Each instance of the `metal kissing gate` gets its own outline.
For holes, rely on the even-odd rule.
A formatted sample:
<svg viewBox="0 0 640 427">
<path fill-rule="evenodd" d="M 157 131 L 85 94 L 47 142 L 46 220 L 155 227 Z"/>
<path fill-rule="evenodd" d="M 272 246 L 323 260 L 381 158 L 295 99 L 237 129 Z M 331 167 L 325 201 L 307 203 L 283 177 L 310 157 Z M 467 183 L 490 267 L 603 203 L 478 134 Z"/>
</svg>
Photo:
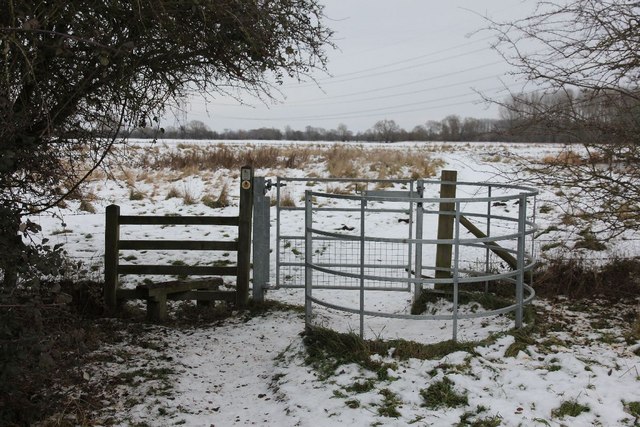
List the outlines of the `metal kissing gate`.
<svg viewBox="0 0 640 427">
<path fill-rule="evenodd" d="M 314 325 L 313 305 L 359 316 L 359 335 L 364 336 L 364 321 L 366 316 L 420 320 L 446 320 L 452 322 L 453 340 L 457 338 L 458 320 L 492 316 L 514 311 L 516 328 L 523 325 L 523 306 L 533 299 L 534 291 L 527 282 L 535 263 L 533 258 L 535 223 L 536 190 L 522 186 L 494 183 L 457 182 L 455 171 L 444 171 L 441 180 L 394 180 L 277 178 L 277 222 L 275 240 L 275 288 L 305 288 L 306 327 Z M 385 312 L 366 305 L 366 294 L 373 291 L 410 291 L 415 302 L 428 293 L 448 296 L 451 305 L 447 313 L 427 313 Z M 268 265 L 261 264 L 267 257 L 255 255 L 268 253 L 269 203 L 267 198 L 254 203 L 254 221 L 262 221 L 260 227 L 254 222 L 254 299 L 269 281 Z M 512 303 L 497 309 L 470 312 L 461 310 L 460 295 L 471 292 L 487 292 L 497 286 L 511 294 Z M 331 293 L 357 291 L 359 296 L 355 305 L 331 297 Z M 292 186 L 305 186 L 303 202 L 296 198 Z M 256 182 L 255 189 L 272 187 L 270 182 Z M 259 250 L 256 241 L 268 242 Z M 258 214 L 260 204 L 266 207 Z"/>
</svg>

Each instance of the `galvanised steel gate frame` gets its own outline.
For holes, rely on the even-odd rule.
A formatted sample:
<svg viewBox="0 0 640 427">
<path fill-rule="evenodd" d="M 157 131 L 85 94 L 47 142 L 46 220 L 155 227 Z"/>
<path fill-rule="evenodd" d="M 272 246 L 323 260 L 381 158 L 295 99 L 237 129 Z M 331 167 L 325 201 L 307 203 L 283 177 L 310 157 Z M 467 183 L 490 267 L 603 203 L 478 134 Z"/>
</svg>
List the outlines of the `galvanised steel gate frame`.
<svg viewBox="0 0 640 427">
<path fill-rule="evenodd" d="M 293 206 L 283 206 L 283 187 L 289 186 L 302 185 L 306 186 L 310 183 L 329 184 L 354 184 L 358 187 L 354 193 L 372 197 L 384 195 L 388 197 L 396 197 L 400 203 L 405 203 L 406 207 L 378 208 L 367 206 L 366 213 L 395 213 L 408 215 L 405 234 L 407 239 L 411 239 L 414 232 L 414 198 L 422 195 L 420 187 L 416 187 L 417 181 L 406 179 L 393 179 L 389 180 L 375 179 L 333 178 L 300 178 L 278 177 L 275 185 L 277 189 L 276 200 L 276 261 L 275 288 L 305 288 L 304 278 L 305 260 L 304 245 L 305 239 L 304 228 L 300 228 L 300 234 L 282 234 L 283 215 L 290 213 L 300 213 L 299 218 L 292 219 L 303 225 L 305 208 Z M 364 267 L 375 269 L 390 269 L 396 271 L 396 275 L 410 278 L 414 269 L 413 260 L 413 245 L 402 245 L 404 253 L 402 257 L 407 262 L 390 264 L 369 264 Z M 408 282 L 400 282 L 385 286 L 367 286 L 371 290 L 410 291 L 412 285 Z M 360 212 L 360 208 L 344 207 L 316 207 L 315 211 L 332 212 Z M 345 268 L 360 268 L 360 264 L 345 262 L 336 263 L 324 262 L 317 266 L 324 268 L 340 267 Z M 346 286 L 337 282 L 317 285 L 316 289 L 353 289 L 353 286 Z M 369 186 L 385 186 L 394 184 L 409 188 L 405 190 L 368 190 Z M 291 245 L 297 256 L 293 260 L 284 253 Z M 335 237 L 327 236 L 315 236 L 316 241 L 335 241 Z"/>
<path fill-rule="evenodd" d="M 453 339 L 457 340 L 458 320 L 492 316 L 515 311 L 515 327 L 523 327 L 523 307 L 532 300 L 535 294 L 532 287 L 525 283 L 525 275 L 530 275 L 535 265 L 533 253 L 526 254 L 526 239 L 530 236 L 533 250 L 533 239 L 535 231 L 535 202 L 537 191 L 527 187 L 503 184 L 484 184 L 464 182 L 447 182 L 446 185 L 486 187 L 486 197 L 425 198 L 420 196 L 404 197 L 363 194 L 357 195 L 341 195 L 305 191 L 305 290 L 306 324 L 309 328 L 313 325 L 312 304 L 359 315 L 360 321 L 360 337 L 364 336 L 364 316 L 420 320 L 451 320 L 453 324 Z M 389 283 L 402 283 L 409 287 L 414 286 L 417 295 L 424 286 L 444 286 L 453 297 L 451 314 L 419 314 L 391 313 L 369 310 L 365 306 L 365 292 L 373 289 L 366 284 L 371 281 L 381 281 Z M 402 201 L 415 205 L 416 233 L 415 238 L 373 237 L 367 234 L 366 219 L 367 204 L 378 201 Z M 367 256 L 367 245 L 373 242 L 402 243 L 409 247 L 415 246 L 415 271 L 407 277 L 372 274 Z M 478 285 L 486 290 L 488 282 L 500 282 L 514 285 L 515 303 L 503 308 L 472 313 L 459 313 L 460 285 Z M 328 199 L 349 200 L 359 204 L 360 229 L 356 235 L 345 235 L 320 228 L 314 218 L 321 210 L 318 201 Z M 350 307 L 330 302 L 314 296 L 314 276 L 317 272 L 330 275 L 340 280 L 350 280 L 358 284 L 348 288 L 360 291 L 359 307 Z M 328 265 L 318 262 L 319 257 L 313 243 L 323 238 L 357 242 L 360 248 L 356 271 L 345 271 L 340 264 Z M 493 252 L 509 264 L 512 269 L 501 272 L 491 271 L 488 267 L 481 270 L 461 266 L 461 251 L 470 248 L 489 252 Z M 439 222 L 446 216 L 454 218 L 451 238 L 423 239 L 423 217 L 430 214 L 437 216 Z M 449 245 L 453 248 L 451 267 L 422 266 L 422 246 Z M 510 202 L 518 206 L 517 216 L 499 215 L 491 210 L 492 205 Z M 492 233 L 492 222 L 500 222 L 514 225 L 514 230 Z M 485 235 L 469 219 L 483 219 L 487 227 Z M 486 204 L 486 213 L 463 207 L 475 203 Z M 436 272 L 446 270 L 446 275 L 423 276 L 424 270 Z M 425 183 L 443 185 L 442 181 L 419 181 L 420 194 Z M 436 203 L 441 207 L 437 210 L 424 209 L 425 205 Z M 474 237 L 462 237 L 461 228 L 466 228 Z M 527 218 L 527 207 L 534 205 L 532 218 Z M 452 204 L 453 209 L 445 212 L 442 208 L 443 204 Z M 501 190 L 502 194 L 494 194 L 495 189 Z M 516 243 L 508 248 L 506 243 Z"/>
</svg>

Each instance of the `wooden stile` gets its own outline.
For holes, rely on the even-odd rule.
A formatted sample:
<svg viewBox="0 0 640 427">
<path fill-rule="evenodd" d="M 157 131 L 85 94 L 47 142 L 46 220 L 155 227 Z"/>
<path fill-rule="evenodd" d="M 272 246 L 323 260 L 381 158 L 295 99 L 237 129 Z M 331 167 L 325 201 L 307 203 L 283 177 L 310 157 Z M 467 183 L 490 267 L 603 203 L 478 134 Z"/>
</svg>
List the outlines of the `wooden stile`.
<svg viewBox="0 0 640 427">
<path fill-rule="evenodd" d="M 156 320 L 164 320 L 167 316 L 166 300 L 194 299 L 200 301 L 221 301 L 234 302 L 241 308 L 247 306 L 251 261 L 250 255 L 253 195 L 253 170 L 249 167 L 242 167 L 241 174 L 240 207 L 238 216 L 140 216 L 120 215 L 120 208 L 116 205 L 109 205 L 106 210 L 105 243 L 105 273 L 104 300 L 107 311 L 112 314 L 116 311 L 118 300 L 137 299 L 146 299 L 149 318 Z M 232 241 L 120 240 L 120 225 L 214 225 L 238 227 L 238 240 Z M 119 254 L 120 250 L 187 250 L 210 251 L 237 251 L 237 265 L 227 266 L 148 265 L 119 265 Z M 218 288 L 222 281 L 220 277 L 197 281 L 175 281 L 139 286 L 135 289 L 118 290 L 118 278 L 120 274 L 163 275 L 191 276 L 196 275 L 236 276 L 236 291 L 219 291 Z"/>
</svg>

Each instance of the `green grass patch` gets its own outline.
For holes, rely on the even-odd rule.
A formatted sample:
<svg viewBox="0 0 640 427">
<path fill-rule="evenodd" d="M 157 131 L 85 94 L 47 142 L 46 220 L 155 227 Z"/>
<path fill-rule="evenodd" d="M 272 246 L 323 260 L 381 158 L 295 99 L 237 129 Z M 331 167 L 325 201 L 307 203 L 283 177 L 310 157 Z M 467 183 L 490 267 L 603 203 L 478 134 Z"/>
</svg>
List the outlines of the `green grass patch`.
<svg viewBox="0 0 640 427">
<path fill-rule="evenodd" d="M 344 399 L 348 397 L 349 396 L 340 390 L 335 390 L 334 389 L 332 398 L 339 398 Z"/>
<path fill-rule="evenodd" d="M 306 363 L 318 371 L 322 379 L 332 376 L 337 368 L 344 364 L 355 363 L 377 374 L 378 380 L 390 380 L 388 370 L 398 368 L 394 363 L 387 363 L 371 360 L 371 356 L 375 354 L 387 355 L 393 349 L 393 356 L 401 360 L 412 358 L 427 360 L 439 359 L 456 351 L 465 351 L 475 355 L 474 348 L 480 345 L 487 345 L 495 340 L 491 339 L 474 342 L 456 342 L 451 340 L 432 344 L 423 344 L 405 340 L 363 340 L 357 335 L 353 333 L 348 334 L 336 332 L 325 328 L 315 327 L 305 331 L 304 340 L 307 352 Z"/>
<path fill-rule="evenodd" d="M 539 208 L 539 212 L 542 214 L 544 214 L 552 212 L 554 210 L 553 206 L 552 206 L 548 204 L 544 204 Z"/>
<path fill-rule="evenodd" d="M 640 417 L 640 401 L 626 402 L 622 401 L 623 405 L 626 412 L 627 412 L 631 415 L 636 418 L 636 422 Z"/>
<path fill-rule="evenodd" d="M 467 411 L 463 413 L 456 427 L 499 427 L 502 423 L 502 418 L 498 415 L 493 416 L 489 417 L 479 418 L 478 415 L 488 409 L 482 406 L 478 406 L 475 412 Z"/>
<path fill-rule="evenodd" d="M 325 379 L 333 375 L 336 369 L 343 364 L 355 363 L 375 372 L 387 369 L 384 363 L 372 361 L 370 357 L 371 354 L 365 342 L 353 333 L 348 334 L 340 333 L 324 328 L 313 328 L 305 333 L 304 342 L 307 351 L 306 364 L 313 367 L 320 375 L 321 379 Z"/>
<path fill-rule="evenodd" d="M 556 248 L 559 247 L 563 246 L 563 243 L 561 242 L 553 242 L 555 243 L 543 244 L 541 247 L 541 251 L 545 252 Z"/>
<path fill-rule="evenodd" d="M 512 343 L 505 351 L 504 356 L 513 358 L 517 356 L 518 355 L 520 351 L 526 352 L 527 345 L 526 343 L 515 341 L 517 342 Z"/>
<path fill-rule="evenodd" d="M 396 418 L 400 417 L 401 415 L 398 409 L 403 403 L 400 399 L 397 394 L 386 388 L 379 391 L 379 393 L 383 396 L 383 400 L 381 405 L 378 409 L 378 414 L 385 417 Z"/>
<path fill-rule="evenodd" d="M 349 399 L 351 400 L 346 400 L 345 403 L 346 406 L 352 409 L 356 409 L 360 407 L 360 402 L 356 399 Z"/>
<path fill-rule="evenodd" d="M 505 351 L 505 357 L 516 357 L 520 351 L 526 352 L 527 347 L 530 345 L 535 345 L 536 343 L 534 336 L 537 332 L 537 327 L 533 324 L 519 329 L 514 329 L 508 333 L 513 336 L 515 340 Z"/>
<path fill-rule="evenodd" d="M 575 243 L 574 249 L 581 249 L 581 248 L 590 250 L 595 251 L 602 251 L 607 249 L 607 246 L 602 242 L 591 232 L 587 231 L 588 232 L 581 232 L 580 234 L 582 238 Z"/>
<path fill-rule="evenodd" d="M 354 382 L 352 385 L 345 387 L 345 391 L 350 392 L 357 393 L 359 394 L 369 392 L 375 388 L 375 379 L 366 379 L 366 380 Z"/>
<path fill-rule="evenodd" d="M 466 394 L 457 393 L 454 389 L 454 383 L 446 376 L 440 381 L 434 382 L 426 389 L 421 389 L 420 394 L 424 401 L 422 406 L 432 409 L 436 409 L 444 407 L 453 408 L 468 405 L 468 398 Z"/>
<path fill-rule="evenodd" d="M 580 404 L 574 400 L 569 401 L 564 401 L 559 407 L 552 410 L 552 416 L 556 418 L 572 417 L 576 417 L 585 412 L 590 412 L 590 407 Z"/>
</svg>

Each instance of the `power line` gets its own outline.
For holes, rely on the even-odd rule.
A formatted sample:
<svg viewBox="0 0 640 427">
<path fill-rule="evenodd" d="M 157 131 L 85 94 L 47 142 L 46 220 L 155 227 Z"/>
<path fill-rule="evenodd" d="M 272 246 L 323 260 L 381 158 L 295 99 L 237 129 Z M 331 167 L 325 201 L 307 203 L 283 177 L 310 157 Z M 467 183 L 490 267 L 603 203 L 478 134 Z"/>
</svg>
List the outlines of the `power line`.
<svg viewBox="0 0 640 427">
<path fill-rule="evenodd" d="M 316 80 L 318 82 L 355 75 L 371 71 L 375 71 L 381 69 L 401 64 L 406 63 L 447 52 L 462 47 L 467 47 L 474 44 L 494 38 L 492 36 L 488 36 L 481 39 L 471 42 L 456 45 L 436 51 L 414 57 L 411 57 L 406 59 L 385 64 L 339 75 Z M 439 62 L 464 56 L 468 54 L 476 53 L 479 51 L 475 51 L 465 52 L 455 55 L 427 63 L 428 64 L 435 62 Z M 484 48 L 480 50 L 487 50 L 491 48 Z"/>
<path fill-rule="evenodd" d="M 377 92 L 409 86 L 420 83 L 436 80 L 485 68 L 502 63 L 502 61 L 498 61 L 490 63 L 475 66 L 456 71 L 407 82 L 388 86 L 374 88 L 361 91 L 352 92 L 345 94 L 313 99 L 307 101 L 311 102 L 332 99 L 340 99 L 361 94 Z M 434 87 L 433 90 L 443 88 L 454 87 L 463 84 L 473 83 L 482 79 L 473 79 L 468 81 L 446 85 L 439 87 Z M 213 106 L 232 106 L 228 104 L 222 104 L 212 103 Z M 247 107 L 243 104 L 235 104 L 236 107 Z M 295 103 L 291 103 L 288 105 L 298 105 Z"/>
<path fill-rule="evenodd" d="M 476 83 L 482 81 L 497 79 L 495 75 L 479 78 L 478 78 L 456 83 L 431 87 L 425 89 L 403 92 L 380 96 L 366 98 L 362 98 L 353 100 L 341 101 L 342 104 L 347 103 L 352 103 L 390 98 L 427 92 L 454 87 L 457 87 L 466 84 Z M 327 105 L 327 103 L 313 103 L 309 104 L 307 103 L 319 100 L 328 100 L 347 97 L 349 95 L 339 95 L 330 97 L 313 99 L 301 102 L 289 103 L 285 104 L 288 105 L 303 107 L 320 106 Z M 359 93 L 371 93 L 371 89 L 367 91 L 357 92 Z"/>
<path fill-rule="evenodd" d="M 397 105 L 393 106 L 355 111 L 342 114 L 334 114 L 324 115 L 277 117 L 270 118 L 268 117 L 244 117 L 222 116 L 217 116 L 218 118 L 227 119 L 251 121 L 261 121 L 284 120 L 292 121 L 305 120 L 326 120 L 340 118 L 355 118 L 368 117 L 373 116 L 365 113 L 384 112 L 387 114 L 398 114 L 408 112 L 414 112 L 433 109 L 466 104 L 468 101 L 451 104 L 439 105 L 426 108 L 394 111 L 396 109 L 431 104 L 435 102 L 443 101 L 477 95 L 474 91 L 464 94 L 449 96 L 441 98 L 418 102 Z M 490 89 L 491 90 L 501 89 L 498 93 L 506 89 L 504 86 Z"/>
<path fill-rule="evenodd" d="M 391 70 L 350 77 L 346 78 L 341 78 L 344 76 L 332 77 L 324 79 L 319 79 L 312 83 L 285 85 L 282 87 L 299 87 L 301 88 L 314 86 L 320 83 L 324 85 L 341 83 L 366 78 L 375 77 L 379 76 L 417 68 L 427 65 L 433 65 L 447 60 L 454 59 L 469 55 L 471 53 L 477 53 L 477 51 L 473 52 L 466 52 L 448 57 L 437 60 L 425 62 Z M 362 72 L 355 72 L 347 74 L 350 75 L 360 74 Z M 503 64 L 505 61 L 498 61 L 494 64 Z M 382 67 L 376 67 L 373 69 L 384 68 Z M 489 50 L 489 48 L 481 49 L 482 50 Z"/>
</svg>

